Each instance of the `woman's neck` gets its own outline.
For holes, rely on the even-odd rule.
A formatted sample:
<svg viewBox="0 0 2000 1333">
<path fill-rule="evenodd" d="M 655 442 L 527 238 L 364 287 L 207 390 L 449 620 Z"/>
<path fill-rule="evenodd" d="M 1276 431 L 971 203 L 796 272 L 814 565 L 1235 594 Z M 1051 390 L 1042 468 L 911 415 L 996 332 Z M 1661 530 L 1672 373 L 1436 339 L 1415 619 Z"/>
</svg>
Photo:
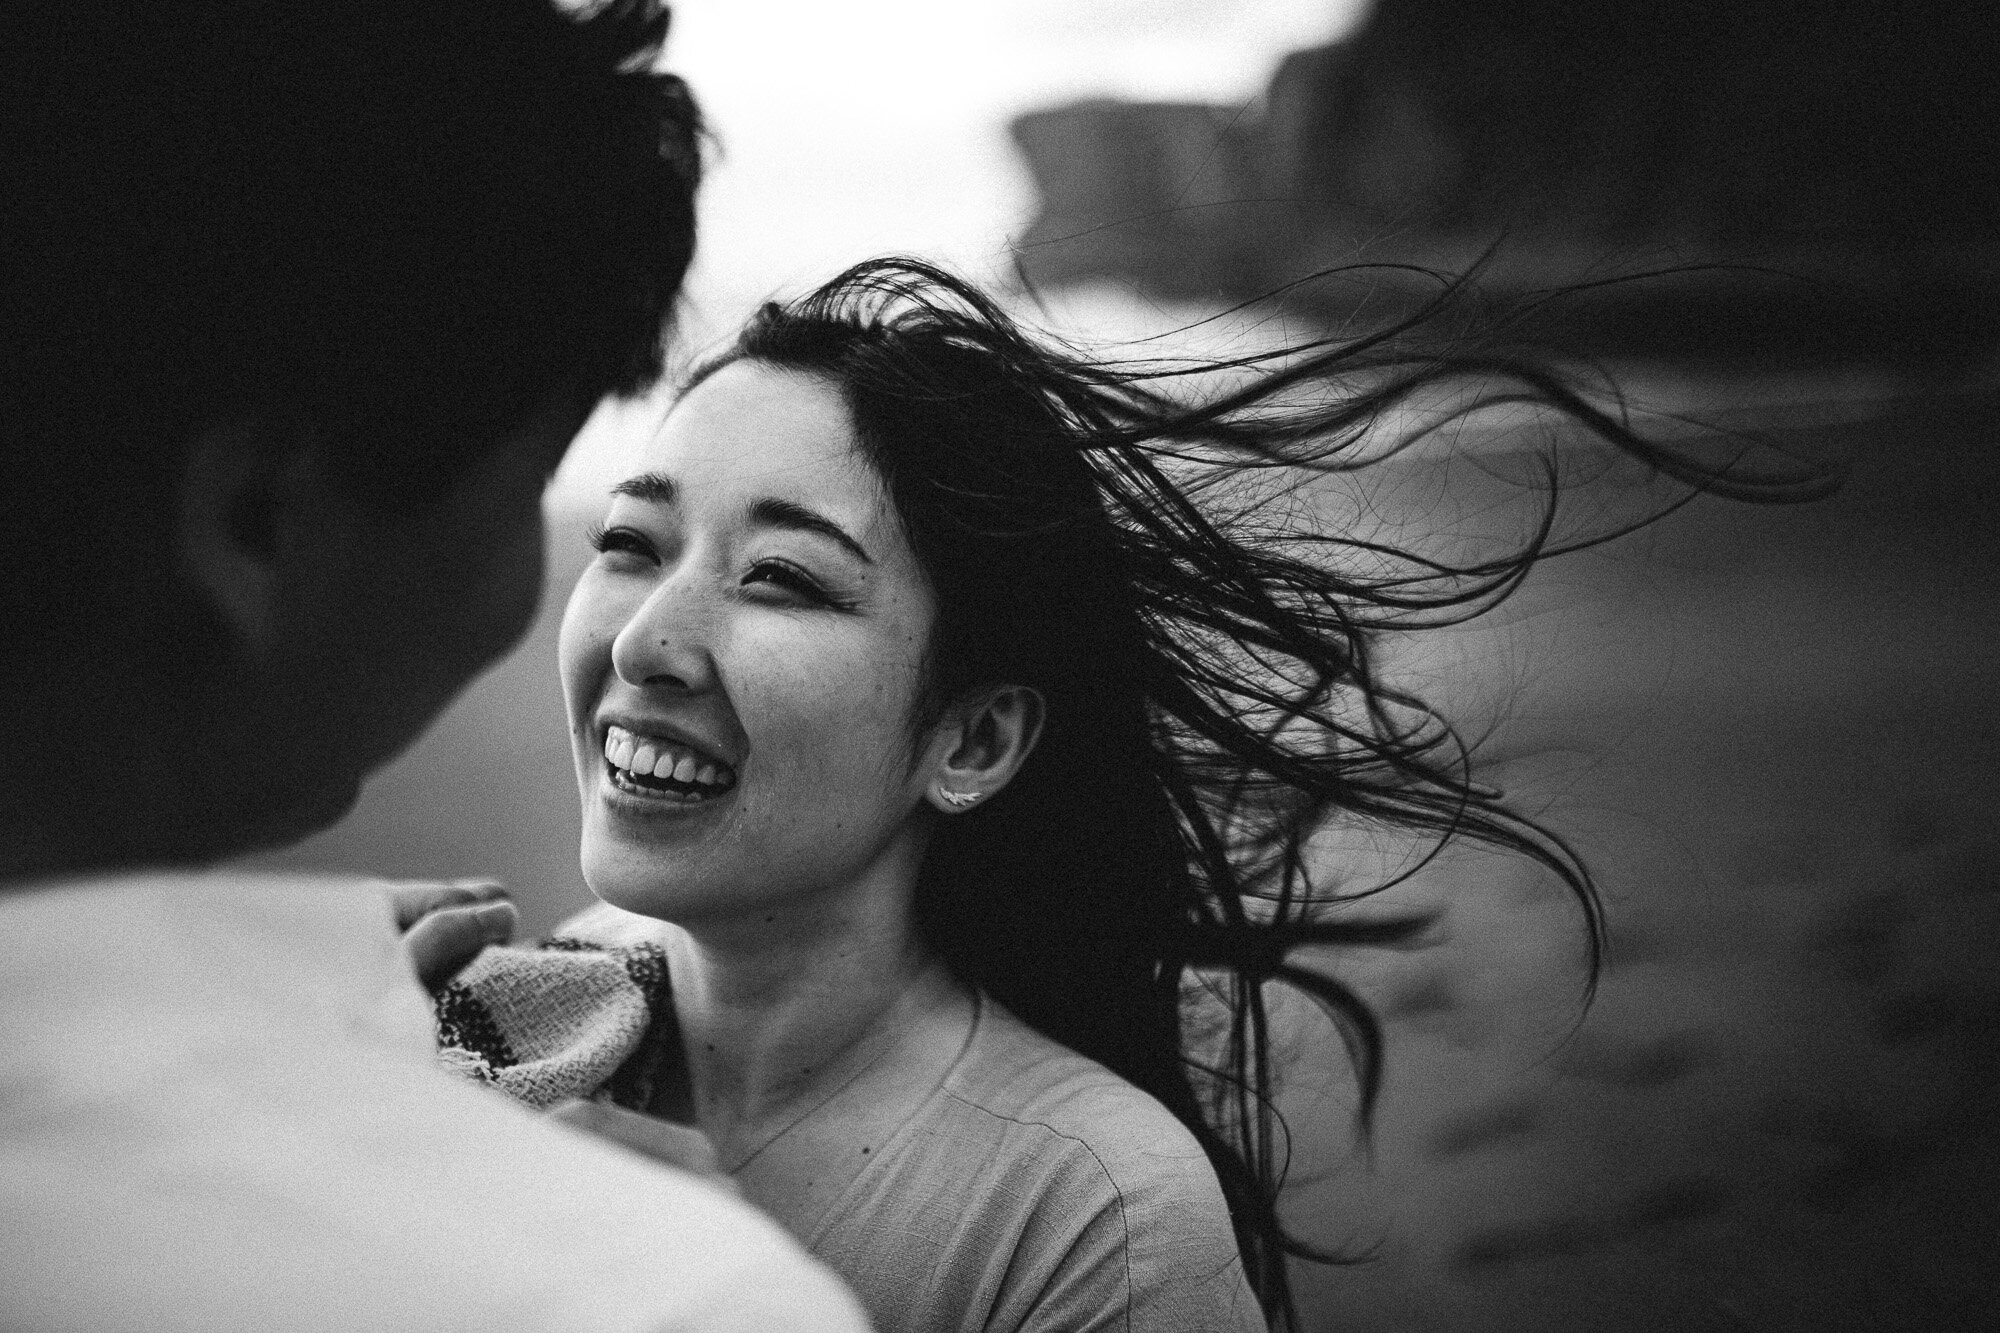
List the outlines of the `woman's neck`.
<svg viewBox="0 0 2000 1333">
<path fill-rule="evenodd" d="M 921 1028 L 926 1017 L 954 1004 L 961 990 L 918 938 L 905 905 L 891 902 L 887 910 L 839 912 L 808 930 L 770 916 L 713 929 L 682 929 L 669 941 L 670 971 L 688 1081 L 662 1110 L 695 1121 L 715 1140 L 725 1163 L 756 1151 L 760 1142 L 859 1076 L 905 1033 Z"/>
</svg>

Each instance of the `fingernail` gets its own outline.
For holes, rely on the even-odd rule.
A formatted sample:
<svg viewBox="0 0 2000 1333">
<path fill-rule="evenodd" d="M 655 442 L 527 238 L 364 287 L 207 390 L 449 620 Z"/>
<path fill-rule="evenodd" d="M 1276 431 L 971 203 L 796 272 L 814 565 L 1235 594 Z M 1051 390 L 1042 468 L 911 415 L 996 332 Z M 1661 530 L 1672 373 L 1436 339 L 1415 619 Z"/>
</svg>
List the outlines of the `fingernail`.
<svg viewBox="0 0 2000 1333">
<path fill-rule="evenodd" d="M 515 910 L 509 903 L 497 902 L 482 905 L 474 910 L 474 916 L 483 931 L 490 935 L 501 935 L 511 930 L 517 918 Z"/>
</svg>

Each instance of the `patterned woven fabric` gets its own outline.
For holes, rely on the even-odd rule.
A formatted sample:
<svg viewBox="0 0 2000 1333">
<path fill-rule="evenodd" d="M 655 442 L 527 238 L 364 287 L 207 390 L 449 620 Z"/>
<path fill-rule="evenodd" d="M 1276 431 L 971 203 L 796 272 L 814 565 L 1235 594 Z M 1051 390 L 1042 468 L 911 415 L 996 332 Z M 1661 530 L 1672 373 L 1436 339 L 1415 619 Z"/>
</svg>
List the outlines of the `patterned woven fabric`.
<svg viewBox="0 0 2000 1333">
<path fill-rule="evenodd" d="M 532 947 L 490 947 L 435 995 L 438 1059 L 446 1069 L 494 1086 L 534 1108 L 544 1109 L 572 1097 L 599 1097 L 633 1109 L 644 1109 L 651 1099 L 656 1076 L 677 1042 L 664 950 L 655 942 L 608 944 L 566 932 Z"/>
</svg>

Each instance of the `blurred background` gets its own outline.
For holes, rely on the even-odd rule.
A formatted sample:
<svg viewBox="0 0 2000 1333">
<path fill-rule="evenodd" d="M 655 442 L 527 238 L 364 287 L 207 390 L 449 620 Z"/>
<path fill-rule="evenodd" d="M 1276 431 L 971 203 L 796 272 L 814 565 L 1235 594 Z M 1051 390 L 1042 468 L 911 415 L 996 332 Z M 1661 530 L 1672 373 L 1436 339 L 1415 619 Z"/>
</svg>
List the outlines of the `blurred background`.
<svg viewBox="0 0 2000 1333">
<path fill-rule="evenodd" d="M 1995 884 L 2000 596 L 1994 413 L 2000 274 L 2000 63 L 1990 5 L 1840 0 L 1761 5 L 1443 0 L 679 0 L 668 64 L 692 81 L 713 123 L 716 151 L 675 355 L 694 356 L 772 293 L 796 292 L 862 256 L 906 250 L 996 285 L 1027 318 L 1084 339 L 1224 353 L 1318 332 L 1376 328 L 1433 290 L 1421 272 L 1483 265 L 1482 288 L 1522 314 L 1516 333 L 1600 364 L 1654 423 L 1692 412 L 1852 469 L 1838 497 L 1785 509 L 1701 499 L 1636 535 L 1548 564 L 1489 621 L 1401 644 L 1403 667 L 1475 735 L 1482 774 L 1573 839 L 1601 881 L 1613 946 L 1594 1004 L 1584 1008 L 1581 920 L 1548 878 L 1508 859 L 1460 850 L 1393 894 L 1442 915 L 1420 948 L 1326 956 L 1386 1017 L 1389 1072 L 1373 1136 L 1358 1141 L 1337 1047 L 1307 1014 L 1296 1023 L 1294 1227 L 1365 1262 L 1298 1270 L 1310 1329 L 1983 1329 L 2000 1284 L 2000 884 Z M 666 408 L 665 395 L 600 410 L 551 487 L 548 597 L 535 630 L 370 788 L 349 820 L 276 862 L 404 875 L 491 873 L 509 882 L 534 932 L 590 901 L 575 868 L 576 808 L 554 662 L 554 628 L 607 489 Z M 1365 494 L 1322 494 L 1327 521 L 1440 529 L 1469 511 L 1415 461 Z M 1510 431 L 1492 423 L 1464 447 L 1505 454 Z M 1545 295 L 1639 272 L 1655 277 Z"/>
</svg>

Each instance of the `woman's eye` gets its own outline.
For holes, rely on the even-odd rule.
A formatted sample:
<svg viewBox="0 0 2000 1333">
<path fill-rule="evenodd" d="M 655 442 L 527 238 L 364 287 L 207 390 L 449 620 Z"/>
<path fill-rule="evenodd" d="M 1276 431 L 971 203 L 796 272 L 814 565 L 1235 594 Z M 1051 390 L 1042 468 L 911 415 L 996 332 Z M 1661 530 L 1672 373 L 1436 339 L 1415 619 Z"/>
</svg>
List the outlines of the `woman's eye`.
<svg viewBox="0 0 2000 1333">
<path fill-rule="evenodd" d="M 745 575 L 743 580 L 744 586 L 763 585 L 779 589 L 796 598 L 820 605 L 835 605 L 840 604 L 820 584 L 803 570 L 786 562 L 768 560 L 756 563 Z"/>
<path fill-rule="evenodd" d="M 598 527 L 592 529 L 588 536 L 589 545 L 601 556 L 633 557 L 642 560 L 656 560 L 656 554 L 650 542 L 638 533 L 628 528 L 610 528 Z"/>
</svg>

